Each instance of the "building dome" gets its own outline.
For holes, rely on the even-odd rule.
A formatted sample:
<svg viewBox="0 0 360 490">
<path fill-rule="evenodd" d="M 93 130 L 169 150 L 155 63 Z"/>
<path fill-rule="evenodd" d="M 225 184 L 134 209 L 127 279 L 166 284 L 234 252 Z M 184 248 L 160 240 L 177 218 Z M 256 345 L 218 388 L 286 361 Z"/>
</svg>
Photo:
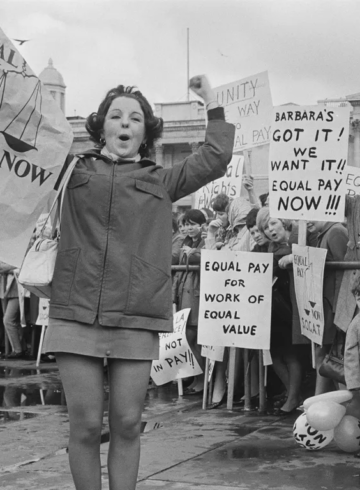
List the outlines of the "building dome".
<svg viewBox="0 0 360 490">
<path fill-rule="evenodd" d="M 64 82 L 63 78 L 59 71 L 54 68 L 52 59 L 50 57 L 48 66 L 40 73 L 39 78 L 43 84 L 48 90 L 63 112 L 65 113 L 65 98 L 66 86 Z"/>
<path fill-rule="evenodd" d="M 58 86 L 64 88 L 66 88 L 63 78 L 61 74 L 53 65 L 53 61 L 50 57 L 49 61 L 48 66 L 40 73 L 39 78 L 43 83 L 45 85 L 51 85 Z"/>
</svg>

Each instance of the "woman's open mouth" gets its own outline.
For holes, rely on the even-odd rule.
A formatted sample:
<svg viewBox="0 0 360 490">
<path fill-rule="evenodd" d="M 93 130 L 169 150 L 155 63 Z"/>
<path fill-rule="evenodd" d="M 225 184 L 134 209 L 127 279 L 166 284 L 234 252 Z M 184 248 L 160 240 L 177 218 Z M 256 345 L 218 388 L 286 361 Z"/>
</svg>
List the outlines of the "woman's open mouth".
<svg viewBox="0 0 360 490">
<path fill-rule="evenodd" d="M 130 137 L 127 135 L 122 135 L 118 138 L 122 141 L 126 141 L 130 140 Z"/>
</svg>

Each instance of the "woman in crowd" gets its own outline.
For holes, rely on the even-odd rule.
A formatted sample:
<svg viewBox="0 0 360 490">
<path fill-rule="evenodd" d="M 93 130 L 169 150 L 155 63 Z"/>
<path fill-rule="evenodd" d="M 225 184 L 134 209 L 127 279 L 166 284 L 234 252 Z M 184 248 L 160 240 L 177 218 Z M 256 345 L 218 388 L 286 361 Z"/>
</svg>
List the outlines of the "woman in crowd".
<svg viewBox="0 0 360 490">
<path fill-rule="evenodd" d="M 101 484 L 100 444 L 103 414 L 103 362 L 107 358 L 109 382 L 109 417 L 110 441 L 108 458 L 109 486 L 111 490 L 134 490 L 139 466 L 141 414 L 148 385 L 152 360 L 158 358 L 158 332 L 172 332 L 171 269 L 171 204 L 223 175 L 231 159 L 234 139 L 234 126 L 225 122 L 223 109 L 218 107 L 215 94 L 204 75 L 191 80 L 190 87 L 203 99 L 208 112 L 208 125 L 204 143 L 199 150 L 172 168 L 165 169 L 148 159 L 155 140 L 161 136 L 163 122 L 153 114 L 151 106 L 141 92 L 121 85 L 109 91 L 96 112 L 88 117 L 86 127 L 98 147 L 82 154 L 74 169 L 64 196 L 60 243 L 54 274 L 46 346 L 47 351 L 55 352 L 66 396 L 70 422 L 69 460 L 76 490 L 100 490 Z"/>
<path fill-rule="evenodd" d="M 251 237 L 249 231 L 246 226 L 246 218 L 251 209 L 251 205 L 249 201 L 244 198 L 240 197 L 234 199 L 225 210 L 226 219 L 218 218 L 210 222 L 208 229 L 208 235 L 205 241 L 205 249 L 216 249 L 238 251 L 245 251 L 249 252 L 251 249 Z M 215 364 L 215 379 L 212 399 L 212 403 L 209 407 L 210 409 L 219 407 L 225 401 L 226 391 L 226 374 L 228 362 L 228 351 L 226 348 L 224 356 L 224 360 Z M 217 230 L 222 226 L 226 226 L 226 234 L 220 248 L 216 238 Z M 258 391 L 258 384 L 256 384 L 257 377 L 255 375 L 251 377 L 252 381 L 252 395 L 256 395 Z M 239 379 L 241 359 L 237 354 L 236 370 L 237 380 Z M 240 383 L 236 380 L 236 387 Z"/>
<path fill-rule="evenodd" d="M 184 235 L 180 232 L 178 222 L 178 218 L 175 216 L 173 216 L 172 221 L 172 265 L 175 265 L 179 263 L 180 253 L 181 247 L 185 238 L 185 235 Z"/>
<path fill-rule="evenodd" d="M 190 347 L 202 369 L 204 369 L 204 360 L 201 354 L 201 347 L 197 342 L 197 332 L 199 308 L 200 290 L 200 275 L 199 271 L 185 271 L 176 273 L 173 285 L 173 301 L 178 311 L 187 308 L 191 308 L 186 327 L 186 336 Z M 202 237 L 202 225 L 206 223 L 206 218 L 201 210 L 191 209 L 186 211 L 183 219 L 185 224 L 186 236 L 181 248 L 179 262 L 180 265 L 200 265 L 201 249 L 204 245 L 204 241 Z M 193 381 L 183 393 L 187 395 L 191 395 L 199 393 L 203 391 L 203 383 L 204 379 L 203 374 L 195 377 Z"/>
<path fill-rule="evenodd" d="M 334 383 L 331 379 L 323 377 L 319 373 L 319 368 L 325 356 L 329 351 L 335 336 L 336 330 L 334 319 L 338 297 L 344 271 L 324 269 L 323 290 L 324 331 L 322 346 L 315 345 L 315 357 L 316 381 L 315 396 L 335 389 Z M 343 261 L 347 250 L 348 236 L 348 231 L 341 223 L 320 221 L 307 221 L 307 227 L 310 232 L 318 234 L 316 247 L 327 249 L 326 262 Z"/>
<path fill-rule="evenodd" d="M 277 415 L 288 415 L 296 410 L 301 400 L 302 365 L 299 349 L 299 344 L 309 343 L 307 339 L 301 335 L 300 321 L 296 301 L 292 271 L 284 270 L 287 264 L 291 263 L 291 248 L 293 243 L 298 243 L 298 230 L 292 221 L 279 219 L 270 217 L 269 208 L 263 206 L 258 213 L 256 222 L 259 230 L 265 234 L 270 240 L 269 251 L 274 254 L 274 277 L 276 277 L 276 289 L 279 293 L 279 309 L 285 314 L 275 315 L 272 325 L 271 350 L 274 370 L 285 386 L 287 391 L 287 398 L 279 410 Z M 316 242 L 316 235 L 309 234 L 308 239 L 308 244 L 313 246 Z M 292 312 L 292 317 L 290 321 L 290 308 Z"/>
</svg>

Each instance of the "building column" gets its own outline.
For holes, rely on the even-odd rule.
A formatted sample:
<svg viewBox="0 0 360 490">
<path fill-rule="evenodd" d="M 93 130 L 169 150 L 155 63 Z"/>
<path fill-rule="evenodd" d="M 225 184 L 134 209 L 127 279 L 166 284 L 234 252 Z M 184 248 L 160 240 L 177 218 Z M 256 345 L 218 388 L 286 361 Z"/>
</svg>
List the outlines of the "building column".
<svg viewBox="0 0 360 490">
<path fill-rule="evenodd" d="M 351 124 L 352 127 L 354 140 L 353 141 L 353 156 L 354 160 L 353 162 L 354 166 L 360 168 L 360 119 L 354 119 Z"/>
<path fill-rule="evenodd" d="M 161 144 L 155 144 L 155 160 L 157 165 L 159 165 L 163 166 L 163 160 L 164 146 Z"/>
</svg>

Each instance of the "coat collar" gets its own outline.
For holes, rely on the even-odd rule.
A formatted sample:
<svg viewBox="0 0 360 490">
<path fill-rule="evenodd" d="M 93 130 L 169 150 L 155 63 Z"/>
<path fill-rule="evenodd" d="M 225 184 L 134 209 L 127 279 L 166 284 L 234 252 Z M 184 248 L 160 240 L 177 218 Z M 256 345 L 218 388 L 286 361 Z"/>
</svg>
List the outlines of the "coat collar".
<svg viewBox="0 0 360 490">
<path fill-rule="evenodd" d="M 92 157 L 96 159 L 102 160 L 108 163 L 113 163 L 113 160 L 102 154 L 101 155 L 101 150 L 96 148 L 92 148 L 94 149 L 87 150 L 84 152 L 75 155 L 78 157 Z M 136 163 L 138 163 L 145 167 L 149 166 L 153 166 L 157 164 L 156 163 L 146 158 L 142 159 Z"/>
</svg>

